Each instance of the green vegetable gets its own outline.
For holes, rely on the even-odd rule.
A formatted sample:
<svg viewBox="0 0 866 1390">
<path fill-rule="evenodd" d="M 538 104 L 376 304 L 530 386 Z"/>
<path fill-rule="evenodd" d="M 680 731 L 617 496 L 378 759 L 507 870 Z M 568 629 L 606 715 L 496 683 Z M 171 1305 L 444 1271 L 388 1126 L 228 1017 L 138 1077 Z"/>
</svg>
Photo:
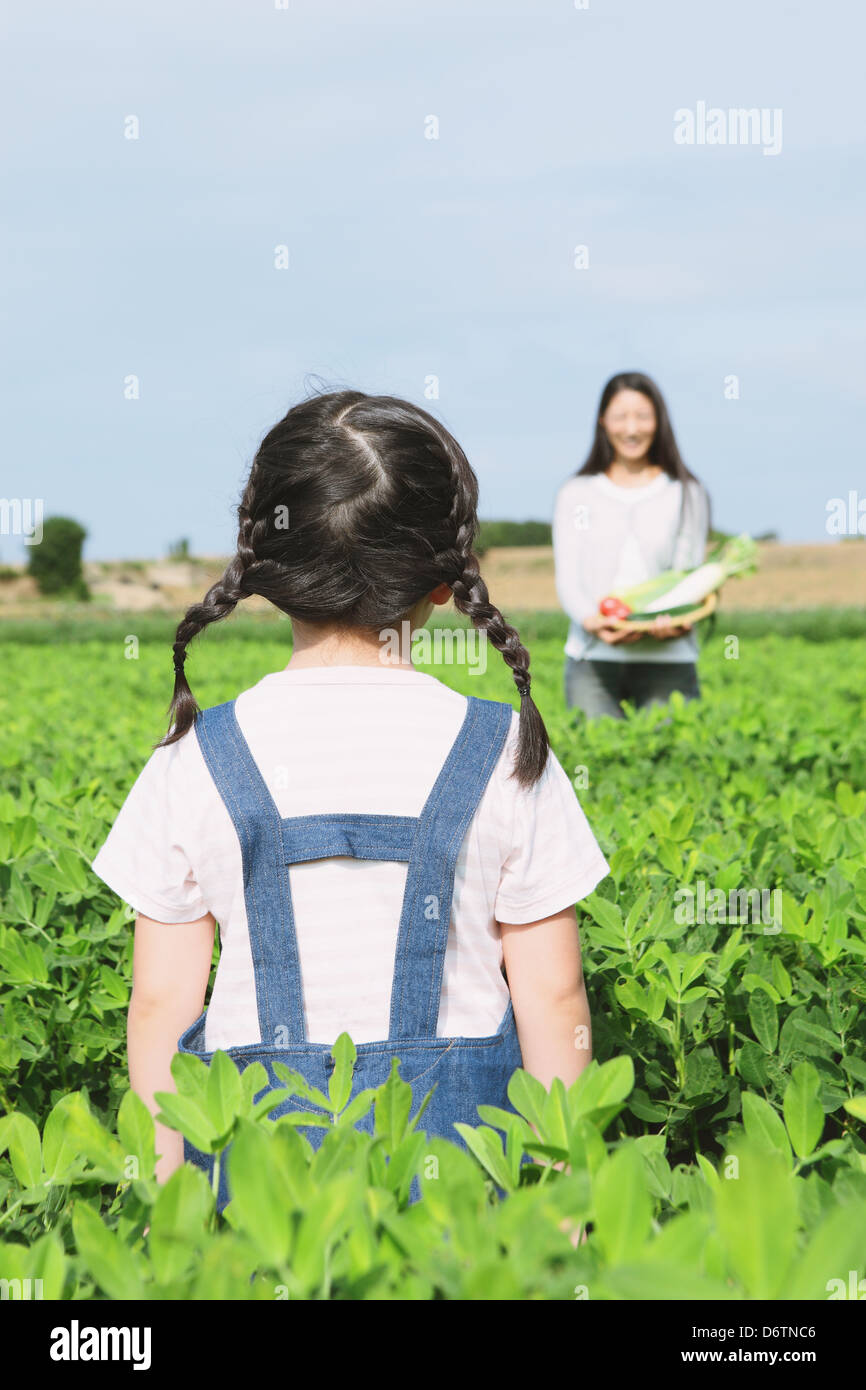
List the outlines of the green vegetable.
<svg viewBox="0 0 866 1390">
<path fill-rule="evenodd" d="M 754 570 L 757 566 L 757 548 L 754 541 L 747 535 L 743 534 L 717 546 L 702 564 L 687 571 L 667 571 L 651 580 L 612 596 L 619 599 L 631 609 L 630 620 L 651 618 L 661 613 L 683 614 L 696 609 L 731 576 Z"/>
</svg>

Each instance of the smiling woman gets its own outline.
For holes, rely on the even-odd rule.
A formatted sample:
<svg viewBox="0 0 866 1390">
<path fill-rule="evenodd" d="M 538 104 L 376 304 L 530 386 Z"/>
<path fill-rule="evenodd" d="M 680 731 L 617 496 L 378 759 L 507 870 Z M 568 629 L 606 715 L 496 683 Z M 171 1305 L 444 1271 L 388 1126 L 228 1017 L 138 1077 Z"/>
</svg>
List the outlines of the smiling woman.
<svg viewBox="0 0 866 1390">
<path fill-rule="evenodd" d="M 696 638 L 689 628 L 679 626 L 663 613 L 649 633 L 624 630 L 610 621 L 621 614 L 600 610 L 600 601 L 670 569 L 688 569 L 702 562 L 709 528 L 709 502 L 705 489 L 681 460 L 663 397 L 654 382 L 642 373 L 630 372 L 611 377 L 601 394 L 592 449 L 581 469 L 560 488 L 556 504 L 553 532 L 557 593 L 571 621 L 566 648 L 566 700 L 589 716 L 622 717 L 621 701 L 628 700 L 637 707 L 665 702 L 676 689 L 689 699 L 698 697 Z"/>
</svg>

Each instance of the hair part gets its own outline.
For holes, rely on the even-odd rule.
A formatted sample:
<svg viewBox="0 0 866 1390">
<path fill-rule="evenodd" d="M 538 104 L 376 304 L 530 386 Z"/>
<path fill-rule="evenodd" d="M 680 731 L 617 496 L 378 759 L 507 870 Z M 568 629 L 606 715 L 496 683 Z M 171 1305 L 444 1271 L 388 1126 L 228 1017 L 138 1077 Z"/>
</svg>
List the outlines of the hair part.
<svg viewBox="0 0 866 1390">
<path fill-rule="evenodd" d="M 238 509 L 237 550 L 222 576 L 179 622 L 174 643 L 175 683 L 169 714 L 173 725 L 157 747 L 174 744 L 192 728 L 200 712 L 183 669 L 189 643 L 211 623 L 228 616 L 242 599 L 256 593 L 291 618 L 377 632 L 393 628 L 443 581 L 452 589 L 455 606 L 503 656 L 521 696 L 518 745 L 513 774 L 523 786 L 532 786 L 544 772 L 550 743 L 542 717 L 530 696 L 529 653 L 490 598 L 473 548 L 478 532 L 478 480 L 462 449 L 446 428 L 423 409 L 399 398 L 342 390 L 313 396 L 290 409 L 263 439 L 253 461 Z M 287 514 L 288 527 L 277 524 Z"/>
</svg>

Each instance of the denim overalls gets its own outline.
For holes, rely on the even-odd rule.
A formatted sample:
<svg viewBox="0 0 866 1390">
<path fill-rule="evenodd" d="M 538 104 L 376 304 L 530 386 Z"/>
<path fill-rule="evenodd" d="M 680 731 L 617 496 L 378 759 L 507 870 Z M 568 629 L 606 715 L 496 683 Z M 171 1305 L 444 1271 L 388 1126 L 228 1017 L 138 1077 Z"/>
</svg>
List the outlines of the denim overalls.
<svg viewBox="0 0 866 1390">
<path fill-rule="evenodd" d="M 418 1128 L 466 1148 L 453 1123 L 481 1124 L 476 1106 L 487 1103 L 511 1111 L 506 1085 L 522 1059 L 510 998 L 497 1033 L 486 1037 L 436 1037 L 456 860 L 467 830 L 502 749 L 511 722 L 512 706 L 470 696 L 464 722 L 419 817 L 361 814 L 281 817 L 237 723 L 233 700 L 205 710 L 194 724 L 204 759 L 235 826 L 242 850 L 246 912 L 254 971 L 261 1042 L 225 1049 L 241 1070 L 255 1060 L 265 1065 L 270 1083 L 256 1097 L 282 1085 L 272 1068 L 276 1060 L 303 1074 L 308 1083 L 326 1092 L 334 1064 L 330 1045 L 306 1042 L 301 977 L 289 877 L 289 865 L 334 856 L 409 863 L 396 947 L 388 1040 L 358 1043 L 352 1095 L 388 1080 L 393 1055 L 399 1057 L 401 1077 L 413 1086 L 413 1116 L 431 1086 L 436 1088 Z M 177 1051 L 212 1058 L 204 1047 L 205 1011 L 180 1037 Z M 212 1176 L 214 1160 L 184 1139 L 184 1157 Z M 273 1120 L 292 1110 L 321 1111 L 301 1097 L 292 1097 L 270 1112 Z M 226 1178 L 228 1161 L 222 1161 L 217 1208 L 221 1211 L 231 1196 Z M 327 1130 L 301 1125 L 299 1131 L 317 1149 Z M 372 1108 L 358 1123 L 358 1128 L 373 1133 Z"/>
</svg>

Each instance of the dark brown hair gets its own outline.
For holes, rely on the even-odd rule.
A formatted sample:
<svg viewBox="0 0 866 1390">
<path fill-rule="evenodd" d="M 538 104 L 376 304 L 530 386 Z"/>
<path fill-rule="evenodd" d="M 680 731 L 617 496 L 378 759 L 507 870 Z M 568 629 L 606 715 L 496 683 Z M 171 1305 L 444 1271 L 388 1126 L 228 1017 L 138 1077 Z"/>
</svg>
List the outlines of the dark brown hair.
<svg viewBox="0 0 866 1390">
<path fill-rule="evenodd" d="M 401 399 L 346 390 L 317 395 L 294 406 L 265 436 L 255 456 L 239 507 L 237 553 L 201 602 L 190 607 L 176 631 L 174 692 L 169 711 L 175 725 L 157 747 L 173 743 L 188 733 L 200 712 L 183 671 L 187 645 L 205 626 L 230 614 L 241 599 L 257 593 L 290 617 L 313 623 L 337 623 L 374 632 L 392 628 L 441 582 L 451 587 L 455 606 L 501 653 L 521 694 L 518 751 L 513 775 L 526 787 L 536 783 L 546 765 L 550 741 L 541 716 L 529 694 L 529 652 L 489 598 L 473 548 L 478 529 L 478 480 L 463 451 L 445 427 L 424 410 Z"/>
</svg>

